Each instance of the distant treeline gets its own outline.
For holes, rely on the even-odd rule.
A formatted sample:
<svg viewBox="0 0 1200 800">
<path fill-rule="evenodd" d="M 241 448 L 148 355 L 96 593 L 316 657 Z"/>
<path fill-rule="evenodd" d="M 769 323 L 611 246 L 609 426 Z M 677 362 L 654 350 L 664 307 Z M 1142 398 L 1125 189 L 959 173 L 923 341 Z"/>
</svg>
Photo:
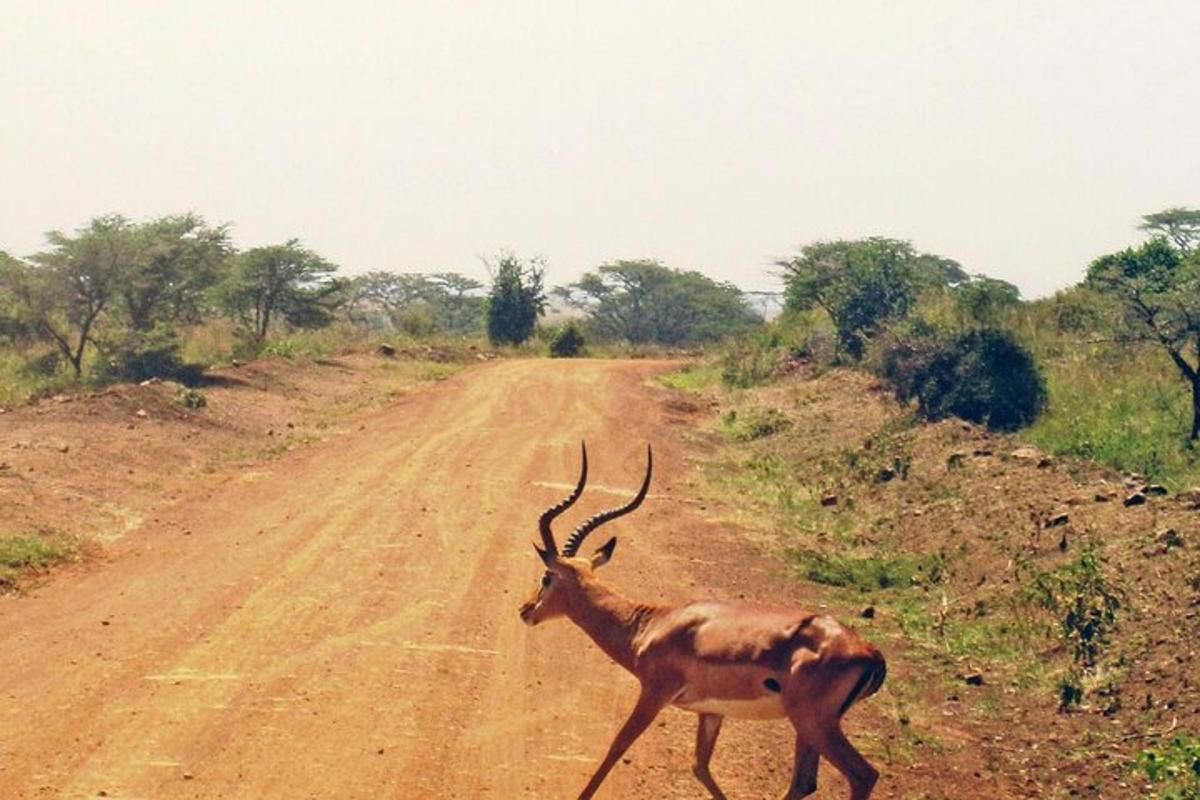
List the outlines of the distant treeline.
<svg viewBox="0 0 1200 800">
<path fill-rule="evenodd" d="M 79 381 L 139 380 L 150 377 L 189 377 L 206 365 L 184 363 L 182 343 L 188 330 L 222 319 L 235 328 L 237 355 L 254 355 L 274 336 L 339 322 L 374 331 L 394 331 L 410 335 L 488 336 L 494 344 L 521 344 L 532 337 L 551 300 L 561 305 L 559 317 L 574 319 L 572 335 L 579 346 L 586 340 L 681 346 L 711 342 L 752 329 L 762 323 L 736 287 L 690 271 L 674 270 L 652 260 L 624 261 L 603 265 L 573 284 L 544 291 L 542 262 L 504 254 L 487 263 L 492 280 L 489 285 L 455 272 L 430 273 L 374 271 L 351 277 L 341 274 L 337 265 L 296 240 L 238 251 L 232 244 L 228 225 L 212 225 L 194 213 L 137 221 L 118 215 L 99 216 L 73 232 L 51 231 L 41 252 L 21 259 L 0 250 L 0 349 L 27 357 L 29 371 L 47 375 L 65 371 Z"/>
</svg>

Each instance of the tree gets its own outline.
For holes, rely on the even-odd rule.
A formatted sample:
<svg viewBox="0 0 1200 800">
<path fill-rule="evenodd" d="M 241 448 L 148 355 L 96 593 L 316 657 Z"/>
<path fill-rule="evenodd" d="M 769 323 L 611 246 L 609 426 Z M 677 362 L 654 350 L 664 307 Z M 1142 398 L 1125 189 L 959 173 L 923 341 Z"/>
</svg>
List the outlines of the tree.
<svg viewBox="0 0 1200 800">
<path fill-rule="evenodd" d="M 543 314 L 546 299 L 543 288 L 543 270 L 539 262 L 534 261 L 526 265 L 509 253 L 501 257 L 494 271 L 492 286 L 488 298 L 486 314 L 488 337 L 493 344 L 519 344 L 529 339 L 533 332 L 538 318 Z"/>
<path fill-rule="evenodd" d="M 1143 216 L 1143 222 L 1138 228 L 1169 238 L 1183 254 L 1190 253 L 1200 241 L 1200 210 L 1180 207 L 1176 207 Z"/>
<path fill-rule="evenodd" d="M 1097 258 L 1089 267 L 1085 283 L 1116 298 L 1125 313 L 1127 332 L 1130 339 L 1154 344 L 1164 349 L 1191 388 L 1193 405 L 1193 419 L 1190 436 L 1193 443 L 1200 439 L 1200 252 L 1183 253 L 1164 238 L 1158 237 L 1140 246 Z"/>
<path fill-rule="evenodd" d="M 924 290 L 958 284 L 967 280 L 967 275 L 956 262 L 936 255 L 918 253 L 909 242 L 880 237 L 866 239 L 819 242 L 804 247 L 798 256 L 779 264 L 785 269 L 785 305 L 788 310 L 801 311 L 819 307 L 827 312 L 835 327 L 841 348 L 856 360 L 862 357 L 866 343 L 884 323 L 904 317 Z"/>
<path fill-rule="evenodd" d="M 482 327 L 486 304 L 485 299 L 477 293 L 485 287 L 477 280 L 454 272 L 444 272 L 431 275 L 430 280 L 438 289 L 435 302 L 437 309 L 436 317 L 442 330 L 457 333 L 467 333 L 476 332 Z"/>
<path fill-rule="evenodd" d="M 373 271 L 351 279 L 348 283 L 348 298 L 347 309 L 353 321 L 361 323 L 369 321 L 373 314 L 384 314 L 388 325 L 401 329 L 402 316 L 417 303 L 429 303 L 437 289 L 428 276 L 422 274 Z"/>
<path fill-rule="evenodd" d="M 1021 302 L 1019 289 L 1011 283 L 983 275 L 976 275 L 954 288 L 955 302 L 961 314 L 974 324 L 995 327 L 1006 312 L 1018 306 Z"/>
<path fill-rule="evenodd" d="M 221 272 L 232 252 L 227 226 L 209 227 L 199 215 L 189 214 L 161 217 L 131 228 L 134 245 L 131 261 L 124 267 L 119 284 L 121 305 L 131 330 L 139 332 L 151 331 L 157 324 L 198 321 L 204 296 L 221 276 Z"/>
<path fill-rule="evenodd" d="M 570 305 L 586 313 L 594 331 L 601 337 L 623 339 L 636 344 L 653 343 L 671 346 L 716 341 L 759 324 L 763 321 L 745 302 L 740 291 L 734 285 L 715 281 L 698 272 L 675 270 L 651 260 L 623 260 L 601 266 L 594 272 L 585 274 L 577 283 L 556 289 L 555 293 Z"/>
<path fill-rule="evenodd" d="M 352 321 L 358 324 L 386 324 L 398 329 L 411 329 L 415 320 L 424 319 L 430 329 L 458 333 L 477 331 L 482 325 L 484 298 L 476 294 L 484 285 L 474 279 L 452 272 L 431 274 L 373 271 L 349 280 L 349 298 L 347 309 Z M 379 323 L 379 315 L 386 317 L 386 323 Z"/>
<path fill-rule="evenodd" d="M 71 365 L 77 378 L 82 375 L 82 365 L 88 346 L 96 343 L 96 326 L 102 314 L 110 308 L 118 297 L 125 267 L 132 261 L 137 248 L 133 225 L 119 214 L 95 218 L 72 236 L 56 231 L 49 232 L 46 237 L 51 248 L 34 256 L 31 265 L 14 268 L 10 264 L 5 276 L 6 288 L 23 306 L 28 322 L 40 337 L 50 341 Z"/>
<path fill-rule="evenodd" d="M 219 300 L 226 312 L 240 323 L 254 343 L 263 343 L 271 326 L 281 318 L 294 327 L 306 328 L 321 327 L 332 322 L 334 310 L 344 301 L 342 282 L 333 277 L 338 267 L 302 245 L 296 238 L 283 244 L 254 248 L 238 255 L 230 274 L 219 289 Z"/>
</svg>

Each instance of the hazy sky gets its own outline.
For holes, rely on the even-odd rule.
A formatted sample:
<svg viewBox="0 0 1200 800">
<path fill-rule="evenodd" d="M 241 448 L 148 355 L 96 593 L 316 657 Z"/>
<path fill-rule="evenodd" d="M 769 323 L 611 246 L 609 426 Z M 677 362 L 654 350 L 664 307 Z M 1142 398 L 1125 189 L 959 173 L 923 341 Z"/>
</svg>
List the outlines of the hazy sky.
<svg viewBox="0 0 1200 800">
<path fill-rule="evenodd" d="M 1136 0 L 801 2 L 303 2 L 0 1 L 0 248 L 22 255 L 37 251 L 48 228 L 74 228 L 98 213 L 117 211 L 136 217 L 194 209 L 212 221 L 231 221 L 240 247 L 298 237 L 347 269 L 456 270 L 484 277 L 478 256 L 506 248 L 547 258 L 549 283 L 565 282 L 608 259 L 650 257 L 756 288 L 774 288 L 771 261 L 814 239 L 878 234 L 902 237 L 1039 295 L 1075 282 L 1091 257 L 1136 241 L 1139 215 L 1173 205 L 1200 205 L 1200 1 Z"/>
</svg>

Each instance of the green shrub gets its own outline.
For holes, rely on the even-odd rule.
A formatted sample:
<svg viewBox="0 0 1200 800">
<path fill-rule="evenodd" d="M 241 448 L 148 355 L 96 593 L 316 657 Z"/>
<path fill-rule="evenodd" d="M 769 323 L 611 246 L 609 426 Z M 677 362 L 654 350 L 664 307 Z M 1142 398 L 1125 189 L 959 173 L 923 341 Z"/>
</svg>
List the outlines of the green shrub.
<svg viewBox="0 0 1200 800">
<path fill-rule="evenodd" d="M 876 359 L 878 372 L 893 385 L 900 400 L 916 399 L 918 414 L 930 420 L 955 416 L 1001 430 L 1015 430 L 1033 422 L 1044 406 L 1046 395 L 1043 379 L 1031 355 L 1006 331 L 983 329 L 950 334 L 924 331 L 894 338 L 882 345 Z"/>
<path fill-rule="evenodd" d="M 185 387 L 181 389 L 178 395 L 178 401 L 184 406 L 190 409 L 196 410 L 207 406 L 207 401 L 206 397 L 201 391 Z"/>
<path fill-rule="evenodd" d="M 1166 745 L 1158 749 L 1145 749 L 1139 754 L 1134 767 L 1146 776 L 1147 780 L 1158 787 L 1154 796 L 1164 800 L 1200 800 L 1200 738 L 1187 735 L 1178 735 Z"/>
<path fill-rule="evenodd" d="M 584 345 L 584 336 L 575 322 L 568 322 L 557 330 L 552 336 L 549 345 L 549 351 L 552 358 L 571 358 L 578 357 L 582 352 Z"/>
<path fill-rule="evenodd" d="M 1041 606 L 1060 616 L 1061 635 L 1071 648 L 1075 662 L 1086 670 L 1094 667 L 1116 623 L 1117 613 L 1121 605 L 1118 593 L 1110 584 L 1100 568 L 1099 557 L 1089 548 L 1075 561 L 1057 570 L 1040 574 L 1034 579 L 1033 590 Z"/>
</svg>

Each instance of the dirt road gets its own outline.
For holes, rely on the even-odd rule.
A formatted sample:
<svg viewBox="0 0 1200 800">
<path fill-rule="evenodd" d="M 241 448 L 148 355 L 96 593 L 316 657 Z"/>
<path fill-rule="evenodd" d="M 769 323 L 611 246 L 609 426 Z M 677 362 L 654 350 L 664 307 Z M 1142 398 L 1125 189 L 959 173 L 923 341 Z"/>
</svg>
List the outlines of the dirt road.
<svg viewBox="0 0 1200 800">
<path fill-rule="evenodd" d="M 578 439 L 588 439 L 594 461 L 591 491 L 560 528 L 613 503 L 640 478 L 644 444 L 652 439 L 659 454 L 653 494 L 640 514 L 612 525 L 622 541 L 606 577 L 631 596 L 680 599 L 738 590 L 735 575 L 710 588 L 723 532 L 701 528 L 703 511 L 685 500 L 682 456 L 661 393 L 645 382 L 661 363 L 511 361 L 477 368 L 362 419 L 359 430 L 196 489 L 170 510 L 111 546 L 109 563 L 53 582 L 31 596 L 0 600 L 0 798 L 569 798 L 575 796 L 632 704 L 636 685 L 566 621 L 526 630 L 515 611 L 540 574 L 532 548 L 536 516 L 575 476 Z M 703 796 L 689 772 L 694 716 L 669 711 L 614 772 L 601 796 L 612 798 Z M 735 798 L 781 795 L 791 765 L 787 732 L 777 724 L 730 724 L 719 745 L 714 772 Z M 820 797 L 841 796 L 844 784 L 829 776 Z M 739 587 L 754 596 L 753 580 Z"/>
</svg>

